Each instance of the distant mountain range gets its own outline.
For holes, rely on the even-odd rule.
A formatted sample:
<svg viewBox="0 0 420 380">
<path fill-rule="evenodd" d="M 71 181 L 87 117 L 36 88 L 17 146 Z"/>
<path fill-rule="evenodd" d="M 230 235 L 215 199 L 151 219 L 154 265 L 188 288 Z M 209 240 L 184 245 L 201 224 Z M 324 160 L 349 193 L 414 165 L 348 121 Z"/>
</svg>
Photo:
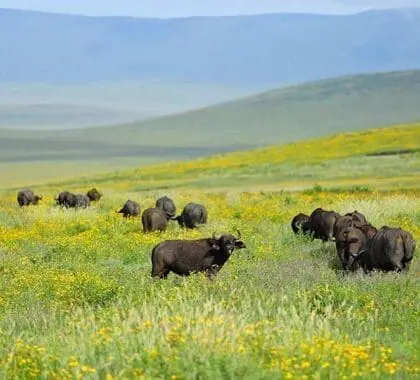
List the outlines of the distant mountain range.
<svg viewBox="0 0 420 380">
<path fill-rule="evenodd" d="M 301 83 L 322 78 L 366 72 L 400 70 L 420 68 L 420 10 L 412 9 L 405 10 L 371 11 L 354 15 L 338 16 L 278 14 L 270 15 L 225 17 L 203 17 L 179 19 L 144 19 L 113 17 L 86 17 L 0 9 L 0 82 L 25 83 L 79 83 L 99 81 L 139 81 L 186 82 L 247 86 Z"/>
</svg>

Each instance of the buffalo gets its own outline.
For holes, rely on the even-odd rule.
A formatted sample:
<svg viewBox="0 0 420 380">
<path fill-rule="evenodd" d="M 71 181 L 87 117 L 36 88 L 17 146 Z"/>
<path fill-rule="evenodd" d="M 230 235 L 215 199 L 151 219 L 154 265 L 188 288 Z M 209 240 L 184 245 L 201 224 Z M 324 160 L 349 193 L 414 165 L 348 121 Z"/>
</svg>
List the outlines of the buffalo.
<svg viewBox="0 0 420 380">
<path fill-rule="evenodd" d="M 398 272 L 407 271 L 410 263 L 412 261 L 416 245 L 415 241 L 412 234 L 400 228 L 391 228 L 384 225 L 376 234 L 373 238 L 368 252 L 362 252 L 357 258 L 361 266 L 367 271 L 376 269 L 384 271 L 394 271 Z"/>
<path fill-rule="evenodd" d="M 186 228 L 191 229 L 198 227 L 198 225 L 207 223 L 208 214 L 206 208 L 202 205 L 194 203 L 188 203 L 185 207 L 180 215 L 173 219 L 178 221 L 179 225 Z"/>
<path fill-rule="evenodd" d="M 359 268 L 359 263 L 357 263 L 357 258 L 361 255 L 363 255 L 369 251 L 370 247 L 370 240 L 366 234 L 360 229 L 352 226 L 341 229 L 335 238 L 336 250 L 341 263 L 344 270 L 354 270 Z"/>
<path fill-rule="evenodd" d="M 99 192 L 95 187 L 87 192 L 87 197 L 89 198 L 90 202 L 95 202 L 100 200 L 103 195 L 103 194 Z"/>
<path fill-rule="evenodd" d="M 39 201 L 43 199 L 42 195 L 34 195 L 33 191 L 29 189 L 24 189 L 20 191 L 19 191 L 17 196 L 17 200 L 20 207 L 32 205 L 37 205 Z"/>
<path fill-rule="evenodd" d="M 124 219 L 125 218 L 132 217 L 137 217 L 140 213 L 140 205 L 136 202 L 131 200 L 127 200 L 123 207 L 117 212 L 123 214 Z"/>
<path fill-rule="evenodd" d="M 310 231 L 314 239 L 320 239 L 325 242 L 329 240 L 333 240 L 334 232 L 334 227 L 337 221 L 341 215 L 333 211 L 327 211 L 320 208 L 316 208 L 312 213 L 309 218 L 308 225 L 309 223 Z"/>
<path fill-rule="evenodd" d="M 160 209 L 164 211 L 168 218 L 169 219 L 173 219 L 176 215 L 176 207 L 172 199 L 166 196 L 163 196 L 156 201 L 156 203 L 155 207 Z"/>
<path fill-rule="evenodd" d="M 77 194 L 72 198 L 72 202 L 71 202 L 69 207 L 74 208 L 86 208 L 90 206 L 90 199 L 87 195 L 81 194 Z"/>
<path fill-rule="evenodd" d="M 220 271 L 235 249 L 241 249 L 246 248 L 245 244 L 241 239 L 240 234 L 238 230 L 238 237 L 228 234 L 223 235 L 205 239 L 193 240 L 169 240 L 161 243 L 154 247 L 151 255 L 152 267 L 152 277 L 166 278 L 171 271 L 181 276 L 187 276 L 194 272 L 205 272 L 210 278 Z"/>
<path fill-rule="evenodd" d="M 299 232 L 304 233 L 304 234 L 309 232 L 310 228 L 309 223 L 309 216 L 305 214 L 301 213 L 300 213 L 293 218 L 291 224 L 292 229 L 295 234 L 298 234 Z"/>
<path fill-rule="evenodd" d="M 72 193 L 67 191 L 64 191 L 60 193 L 53 199 L 55 199 L 58 205 L 68 208 L 72 207 L 72 204 L 74 204 L 76 195 Z"/>
<path fill-rule="evenodd" d="M 143 231 L 144 233 L 158 231 L 165 231 L 168 223 L 168 219 L 166 214 L 159 208 L 149 208 L 144 211 L 142 215 L 142 219 Z"/>
</svg>

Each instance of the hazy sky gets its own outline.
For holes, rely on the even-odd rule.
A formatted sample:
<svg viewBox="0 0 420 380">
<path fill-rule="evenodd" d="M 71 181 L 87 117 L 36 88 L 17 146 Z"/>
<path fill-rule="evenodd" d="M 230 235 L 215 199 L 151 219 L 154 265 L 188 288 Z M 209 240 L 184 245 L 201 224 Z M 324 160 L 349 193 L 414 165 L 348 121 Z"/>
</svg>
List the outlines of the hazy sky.
<svg viewBox="0 0 420 380">
<path fill-rule="evenodd" d="M 0 0 L 0 8 L 11 8 L 28 9 L 64 13 L 73 13 L 91 15 L 120 15 L 146 17 L 178 17 L 200 15 L 227 15 L 281 12 L 318 13 L 351 13 L 369 9 L 412 7 L 420 7 L 420 0 Z"/>
</svg>

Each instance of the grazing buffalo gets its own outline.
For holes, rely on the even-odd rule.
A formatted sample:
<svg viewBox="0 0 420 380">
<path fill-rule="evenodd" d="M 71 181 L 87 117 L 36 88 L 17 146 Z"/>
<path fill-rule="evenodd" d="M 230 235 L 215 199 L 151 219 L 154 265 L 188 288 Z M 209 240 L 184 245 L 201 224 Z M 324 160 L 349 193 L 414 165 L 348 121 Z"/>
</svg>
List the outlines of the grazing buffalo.
<svg viewBox="0 0 420 380">
<path fill-rule="evenodd" d="M 72 201 L 69 207 L 74 208 L 86 208 L 90 206 L 90 199 L 87 195 L 81 194 L 76 194 L 72 199 Z"/>
<path fill-rule="evenodd" d="M 120 211 L 117 212 L 123 214 L 124 219 L 125 218 L 132 217 L 137 217 L 140 213 L 140 205 L 136 202 L 128 199 Z"/>
<path fill-rule="evenodd" d="M 357 260 L 360 255 L 363 255 L 369 251 L 370 245 L 370 239 L 365 235 L 363 231 L 355 227 L 351 226 L 341 230 L 335 237 L 336 241 L 335 241 L 337 253 L 340 260 L 342 264 L 343 270 L 354 270 L 359 268 L 359 264 Z"/>
<path fill-rule="evenodd" d="M 17 196 L 17 200 L 20 206 L 20 207 L 32 205 L 37 205 L 39 201 L 43 199 L 42 195 L 34 195 L 33 191 L 29 189 L 24 189 L 20 191 L 19 191 Z"/>
<path fill-rule="evenodd" d="M 335 224 L 341 215 L 333 211 L 327 211 L 320 208 L 316 208 L 312 213 L 309 219 L 308 223 L 312 234 L 314 239 L 320 239 L 324 241 L 333 240 Z"/>
<path fill-rule="evenodd" d="M 71 205 L 74 204 L 76 195 L 70 192 L 66 191 L 60 193 L 53 199 L 55 199 L 58 205 L 68 208 L 73 206 Z"/>
<path fill-rule="evenodd" d="M 293 218 L 291 223 L 292 229 L 295 234 L 298 234 L 299 232 L 304 233 L 304 234 L 309 232 L 310 231 L 309 220 L 309 216 L 302 213 L 300 213 Z"/>
<path fill-rule="evenodd" d="M 149 208 L 144 211 L 142 215 L 142 219 L 143 231 L 144 233 L 158 231 L 165 231 L 168 223 L 168 219 L 166 214 L 161 209 L 157 208 Z"/>
<path fill-rule="evenodd" d="M 163 196 L 156 201 L 156 203 L 155 207 L 160 209 L 164 211 L 168 218 L 169 219 L 173 219 L 176 215 L 176 207 L 172 199 L 166 196 Z"/>
<path fill-rule="evenodd" d="M 371 270 L 376 269 L 386 271 L 395 271 L 399 272 L 408 270 L 409 265 L 413 258 L 416 244 L 412 234 L 400 228 L 391 228 L 384 225 L 376 234 L 372 240 L 371 246 L 368 253 L 360 256 L 360 264 L 367 270 Z"/>
<path fill-rule="evenodd" d="M 151 257 L 152 265 L 152 277 L 166 278 L 171 271 L 182 276 L 187 276 L 194 272 L 205 272 L 210 278 L 220 271 L 235 249 L 241 249 L 246 247 L 238 231 L 238 237 L 228 234 L 222 235 L 218 237 L 213 235 L 212 238 L 187 241 L 188 240 L 169 240 L 161 243 L 154 247 Z"/>
<path fill-rule="evenodd" d="M 201 224 L 206 224 L 208 215 L 206 208 L 202 205 L 194 203 L 190 203 L 185 206 L 182 212 L 179 216 L 175 218 L 178 222 L 181 227 L 192 229 L 197 227 Z"/>
<path fill-rule="evenodd" d="M 101 199 L 102 195 L 95 187 L 87 192 L 87 195 L 90 201 L 93 202 L 99 201 Z"/>
</svg>

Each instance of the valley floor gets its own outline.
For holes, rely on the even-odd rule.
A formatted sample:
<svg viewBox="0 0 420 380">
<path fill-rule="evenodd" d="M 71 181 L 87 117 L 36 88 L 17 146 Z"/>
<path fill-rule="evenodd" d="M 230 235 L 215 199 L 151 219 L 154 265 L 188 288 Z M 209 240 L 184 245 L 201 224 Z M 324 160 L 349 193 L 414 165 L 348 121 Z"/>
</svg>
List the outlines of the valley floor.
<svg viewBox="0 0 420 380">
<path fill-rule="evenodd" d="M 324 243 L 293 235 L 289 222 L 298 211 L 308 213 L 318 206 L 344 213 L 356 209 L 364 213 L 374 225 L 402 226 L 420 239 L 420 194 L 419 190 L 379 191 L 325 191 L 321 189 L 295 193 L 271 192 L 237 192 L 203 193 L 183 191 L 168 191 L 180 209 L 189 201 L 201 202 L 209 208 L 209 224 L 197 231 L 185 232 L 173 223 L 164 234 L 143 235 L 140 231 L 140 220 L 123 220 L 115 211 L 127 198 L 138 200 L 144 208 L 152 206 L 155 198 L 166 191 L 135 192 L 105 189 L 104 198 L 90 209 L 77 211 L 57 209 L 52 198 L 55 188 L 46 189 L 49 195 L 40 206 L 20 210 L 13 195 L 4 195 L 0 201 L 0 378 L 129 378 L 206 379 L 351 378 L 413 378 L 420 374 L 419 275 L 420 265 L 418 248 L 409 274 L 342 275 L 333 243 Z M 242 232 L 247 250 L 236 252 L 213 282 L 200 275 L 181 278 L 171 274 L 167 281 L 151 280 L 150 252 L 153 246 L 163 239 L 208 237 L 215 232 L 234 232 L 238 229 Z"/>
</svg>

